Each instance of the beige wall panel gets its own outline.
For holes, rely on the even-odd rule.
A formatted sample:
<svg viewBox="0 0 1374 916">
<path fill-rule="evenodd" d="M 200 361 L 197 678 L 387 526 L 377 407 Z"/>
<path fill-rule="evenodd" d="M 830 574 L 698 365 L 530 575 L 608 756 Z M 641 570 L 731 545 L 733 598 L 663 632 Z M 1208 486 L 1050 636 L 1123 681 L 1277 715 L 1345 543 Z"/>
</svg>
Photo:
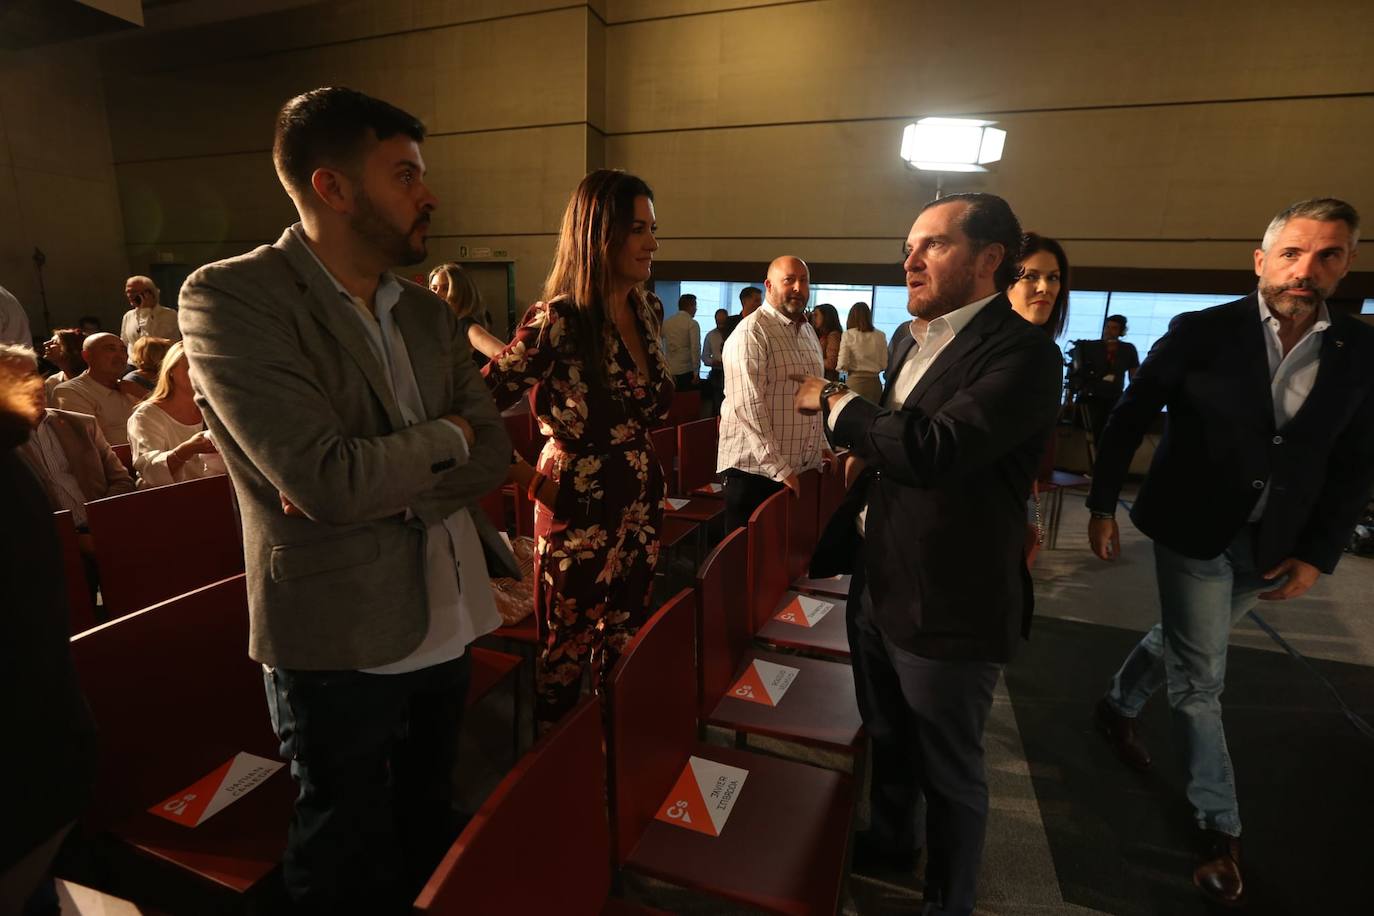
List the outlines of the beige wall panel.
<svg viewBox="0 0 1374 916">
<path fill-rule="evenodd" d="M 127 244 L 131 251 L 149 256 L 156 251 L 172 250 L 186 243 L 216 244 L 229 240 L 246 244 L 276 239 L 283 227 L 296 219 L 293 207 L 280 186 L 267 153 L 118 165 Z"/>
<path fill-rule="evenodd" d="M 469 236 L 431 240 L 429 247 L 430 256 L 421 270 L 417 268 L 414 273 L 426 272 L 434 265 L 460 256 L 460 246 L 466 245 L 470 248 L 481 246 L 503 250 L 515 264 L 515 314 L 517 322 L 528 307 L 540 298 L 544 281 L 550 266 L 556 242 L 556 234 L 534 236 L 503 236 L 499 235 Z M 497 319 L 496 324 L 501 327 L 501 319 Z"/>
<path fill-rule="evenodd" d="M 421 118 L 431 132 L 463 131 L 584 120 L 586 112 L 584 41 L 567 39 L 570 32 L 580 37 L 585 30 L 585 10 L 572 10 L 560 13 L 508 19 L 322 47 L 294 53 L 187 68 L 167 73 L 124 73 L 113 67 L 107 69 L 115 159 L 119 162 L 269 148 L 274 115 L 284 101 L 299 92 L 322 85 L 347 85 L 397 104 Z"/>
<path fill-rule="evenodd" d="M 1115 4 L 1106 16 L 1100 3 L 1077 0 L 1036 4 L 952 4 L 921 0 L 820 0 L 716 14 L 655 20 L 612 27 L 608 52 L 608 129 L 615 132 L 718 125 L 987 111 L 1159 101 L 1367 91 L 1374 88 L 1374 18 L 1364 0 L 1315 0 L 1303 8 L 1301 41 L 1285 41 L 1278 21 L 1237 0 L 1188 5 L 1186 14 L 1171 4 Z"/>
<path fill-rule="evenodd" d="M 123 313 L 123 283 L 128 275 L 123 247 L 119 203 L 114 187 L 107 182 L 45 172 L 21 172 L 17 173 L 20 212 L 24 215 L 25 230 L 21 255 L 30 257 L 34 245 L 42 249 L 47 257 L 44 278 L 50 310 L 56 323 L 70 323 L 83 314 L 99 314 L 107 327 Z M 14 290 L 29 311 L 34 332 L 42 332 L 42 310 L 31 260 L 24 275 L 31 285 Z"/>
<path fill-rule="evenodd" d="M 1007 118 L 1008 150 L 998 172 L 983 176 L 950 176 L 945 190 L 983 190 L 1007 196 L 1027 227 L 1069 239 L 1252 239 L 1279 208 L 1306 195 L 1338 194 L 1367 209 L 1374 206 L 1374 179 L 1360 151 L 1374 145 L 1374 102 L 1362 99 L 1024 115 Z M 666 248 L 675 237 L 791 237 L 799 240 L 903 237 L 919 204 L 934 196 L 934 176 L 908 171 L 896 156 L 901 122 L 868 122 L 609 137 L 606 161 L 641 173 L 655 188 Z M 1230 258 L 1209 264 L 1206 253 L 1192 251 L 1189 266 L 1236 267 Z M 1147 266 L 1186 266 L 1165 260 Z M 1157 242 L 1142 250 L 1161 255 Z M 1280 139 L 1300 135 L 1301 144 Z M 848 259 L 828 252 L 826 260 Z"/>
<path fill-rule="evenodd" d="M 171 32 L 152 30 L 111 41 L 104 53 L 107 65 L 161 71 L 306 47 L 494 19 L 519 18 L 573 5 L 574 0 L 341 0 Z"/>
<path fill-rule="evenodd" d="M 570 193 L 585 173 L 586 129 L 580 126 L 523 130 L 484 134 L 437 137 L 425 144 L 430 186 L 441 203 L 432 223 L 434 233 L 444 235 L 496 235 L 555 232 Z"/>
<path fill-rule="evenodd" d="M 778 5 L 778 0 L 607 0 L 605 14 L 607 21 L 613 24 L 655 18 L 717 12 L 757 6 Z"/>
<path fill-rule="evenodd" d="M 7 157 L 15 167 L 106 180 L 111 178 L 109 131 L 99 69 L 92 59 L 74 48 L 57 48 L 13 54 L 0 54 L 0 121 L 6 126 Z"/>
</svg>

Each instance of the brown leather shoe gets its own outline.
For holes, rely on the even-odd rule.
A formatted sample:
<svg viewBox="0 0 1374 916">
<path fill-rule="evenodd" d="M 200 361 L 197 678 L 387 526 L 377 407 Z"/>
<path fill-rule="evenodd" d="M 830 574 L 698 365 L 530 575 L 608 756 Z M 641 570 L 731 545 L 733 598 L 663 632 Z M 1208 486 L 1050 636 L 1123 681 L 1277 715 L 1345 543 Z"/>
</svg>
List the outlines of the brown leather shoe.
<svg viewBox="0 0 1374 916">
<path fill-rule="evenodd" d="M 1244 903 L 1244 883 L 1240 865 L 1241 856 L 1239 839 L 1216 831 L 1204 830 L 1201 834 L 1201 851 L 1198 864 L 1193 872 L 1193 882 L 1208 900 L 1225 907 L 1235 907 Z"/>
<path fill-rule="evenodd" d="M 1136 719 L 1117 714 L 1104 696 L 1097 705 L 1094 715 L 1094 722 L 1097 729 L 1107 740 L 1118 758 L 1129 766 L 1141 772 L 1151 769 L 1152 757 L 1138 735 Z"/>
</svg>

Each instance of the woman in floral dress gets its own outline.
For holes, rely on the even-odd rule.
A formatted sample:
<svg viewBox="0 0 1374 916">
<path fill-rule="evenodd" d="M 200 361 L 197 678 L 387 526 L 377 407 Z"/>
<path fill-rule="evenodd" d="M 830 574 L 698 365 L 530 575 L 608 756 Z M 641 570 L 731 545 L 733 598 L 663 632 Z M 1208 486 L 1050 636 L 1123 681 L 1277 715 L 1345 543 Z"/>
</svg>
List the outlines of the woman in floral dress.
<svg viewBox="0 0 1374 916">
<path fill-rule="evenodd" d="M 658 344 L 659 328 L 640 285 L 649 278 L 656 241 L 652 190 L 640 179 L 619 170 L 596 170 L 582 181 L 569 202 L 543 300 L 530 308 L 506 348 L 482 370 L 499 408 L 507 409 L 533 388 L 534 409 L 542 433 L 549 437 L 535 469 L 517 463 L 511 476 L 536 502 L 535 610 L 542 650 L 536 668 L 536 719 L 543 724 L 554 722 L 578 701 L 582 671 L 593 665 L 603 684 L 624 646 L 647 616 L 663 513 L 664 480 L 647 432 L 663 423 L 672 400 L 673 384 Z"/>
</svg>

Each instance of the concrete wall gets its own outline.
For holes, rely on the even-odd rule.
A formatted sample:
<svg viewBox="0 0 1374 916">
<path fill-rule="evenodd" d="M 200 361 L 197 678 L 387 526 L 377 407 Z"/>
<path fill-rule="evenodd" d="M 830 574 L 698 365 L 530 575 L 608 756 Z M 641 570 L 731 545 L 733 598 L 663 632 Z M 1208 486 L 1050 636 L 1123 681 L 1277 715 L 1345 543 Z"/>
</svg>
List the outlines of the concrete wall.
<svg viewBox="0 0 1374 916">
<path fill-rule="evenodd" d="M 1028 227 L 1061 237 L 1078 266 L 1243 270 L 1267 217 L 1292 199 L 1331 192 L 1374 209 L 1374 175 L 1366 165 L 1374 128 L 1374 12 L 1364 0 L 1316 0 L 1284 16 L 1261 14 L 1252 3 L 1121 5 L 1073 2 L 947 4 L 924 0 L 614 0 L 340 0 L 307 4 L 246 3 L 251 16 L 196 25 L 193 17 L 101 44 L 103 87 L 86 66 L 54 69 L 50 82 L 84 81 L 78 109 L 108 107 L 108 139 L 80 135 L 79 157 L 110 161 L 119 196 L 73 229 L 70 210 L 30 205 L 19 225 L 51 217 L 93 252 L 120 235 L 128 266 L 139 271 L 156 259 L 198 264 L 274 240 L 294 214 L 272 171 L 268 151 L 273 113 L 285 98 L 308 87 L 344 83 L 390 100 L 422 116 L 432 132 L 424 151 L 441 205 L 433 226 L 432 261 L 458 256 L 463 245 L 503 251 L 516 262 L 517 308 L 538 296 L 566 196 L 588 168 L 604 164 L 634 169 L 656 187 L 664 262 L 761 262 L 786 249 L 823 263 L 891 265 L 917 205 L 934 194 L 933 180 L 906 169 L 896 155 L 903 124 L 928 114 L 976 114 L 995 118 L 1009 131 L 1005 160 L 992 175 L 950 180 L 947 189 L 984 189 L 1007 195 Z M 23 120 L 41 123 L 73 102 L 61 97 L 35 107 Z M 12 124 L 22 91 L 0 88 L 0 119 Z M 5 269 L 13 275 L 27 244 L 4 239 Z M 35 130 L 6 128 L 10 146 Z M 74 118 L 97 135 L 100 118 Z M 111 174 L 82 162 L 81 175 Z"/>
<path fill-rule="evenodd" d="M 122 315 L 126 259 L 122 243 L 123 229 L 100 71 L 87 47 L 69 46 L 0 54 L 0 283 L 16 295 L 28 311 L 33 332 L 43 337 L 52 329 L 45 326 L 37 273 L 32 258 L 36 246 L 47 256 L 44 279 L 52 322 L 61 326 L 72 325 L 81 314 L 97 314 L 109 328 Z"/>
</svg>

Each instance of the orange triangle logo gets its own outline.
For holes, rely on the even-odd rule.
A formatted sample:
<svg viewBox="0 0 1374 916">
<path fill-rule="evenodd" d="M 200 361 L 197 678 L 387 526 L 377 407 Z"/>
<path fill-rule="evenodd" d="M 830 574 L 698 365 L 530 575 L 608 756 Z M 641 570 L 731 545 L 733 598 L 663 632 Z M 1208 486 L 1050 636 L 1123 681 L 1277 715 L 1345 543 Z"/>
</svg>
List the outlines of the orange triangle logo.
<svg viewBox="0 0 1374 916">
<path fill-rule="evenodd" d="M 669 796 L 656 815 L 656 819 L 715 837 L 718 833 L 708 812 L 694 771 L 689 762 L 683 771 Z"/>
<path fill-rule="evenodd" d="M 798 596 L 793 598 L 774 618 L 780 621 L 808 628 L 812 626 Z"/>
<path fill-rule="evenodd" d="M 757 662 L 753 662 L 747 668 L 744 673 L 729 691 L 728 696 L 737 699 L 769 706 L 775 705 L 767 689 L 764 684 L 757 666 Z"/>
<path fill-rule="evenodd" d="M 224 780 L 234 762 L 232 758 L 186 789 L 148 810 L 153 814 L 186 826 L 194 826 L 198 824 L 202 815 L 215 796 L 217 790 Z"/>
</svg>

